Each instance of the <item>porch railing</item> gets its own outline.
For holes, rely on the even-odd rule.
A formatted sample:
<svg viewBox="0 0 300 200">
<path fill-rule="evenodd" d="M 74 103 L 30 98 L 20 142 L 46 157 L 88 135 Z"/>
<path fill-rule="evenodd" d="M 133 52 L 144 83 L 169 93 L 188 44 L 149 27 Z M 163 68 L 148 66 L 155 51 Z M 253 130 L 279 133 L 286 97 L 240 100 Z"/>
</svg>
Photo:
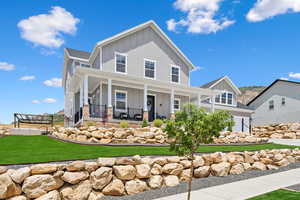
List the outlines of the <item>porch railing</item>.
<svg viewBox="0 0 300 200">
<path fill-rule="evenodd" d="M 116 106 L 113 106 L 113 118 L 116 119 L 125 120 L 142 121 L 143 119 L 143 109 L 139 108 L 129 108 L 129 107 L 125 110 L 119 110 L 114 107 Z"/>
<path fill-rule="evenodd" d="M 89 108 L 90 110 L 90 117 L 93 118 L 102 118 L 102 119 L 107 117 L 107 106 L 105 105 L 90 104 Z"/>
</svg>

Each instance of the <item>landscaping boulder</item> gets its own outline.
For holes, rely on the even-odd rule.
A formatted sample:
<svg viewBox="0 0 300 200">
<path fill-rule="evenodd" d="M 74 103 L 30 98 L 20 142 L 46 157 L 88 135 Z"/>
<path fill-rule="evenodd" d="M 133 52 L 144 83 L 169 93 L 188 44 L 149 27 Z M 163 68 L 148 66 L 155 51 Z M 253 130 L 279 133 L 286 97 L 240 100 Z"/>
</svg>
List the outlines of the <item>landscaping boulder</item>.
<svg viewBox="0 0 300 200">
<path fill-rule="evenodd" d="M 194 171 L 194 176 L 197 178 L 201 178 L 208 177 L 210 174 L 210 166 L 204 166 L 202 167 L 196 168 Z"/>
<path fill-rule="evenodd" d="M 20 186 L 14 183 L 10 177 L 7 173 L 0 175 L 0 199 L 6 199 L 14 196 L 19 195 L 22 193 Z"/>
<path fill-rule="evenodd" d="M 119 179 L 124 180 L 131 180 L 135 178 L 136 174 L 136 169 L 131 165 L 123 165 L 125 166 L 119 165 L 121 166 L 113 166 L 114 173 Z"/>
<path fill-rule="evenodd" d="M 89 173 L 85 171 L 77 172 L 68 172 L 68 171 L 64 173 L 62 177 L 61 175 L 61 179 L 71 184 L 76 184 L 83 180 L 85 180 L 89 177 Z"/>
<path fill-rule="evenodd" d="M 38 165 L 34 165 L 30 167 L 31 169 L 31 174 L 35 175 L 36 174 L 47 174 L 57 171 L 57 166 L 58 168 L 57 164 L 36 164 Z"/>
<path fill-rule="evenodd" d="M 127 181 L 125 185 L 125 187 L 127 194 L 132 195 L 130 194 L 135 194 L 148 190 L 148 186 L 147 186 L 146 182 L 142 181 L 138 179 L 135 180 Z"/>
<path fill-rule="evenodd" d="M 91 173 L 90 178 L 91 183 L 94 189 L 99 190 L 100 190 L 106 186 L 108 184 L 109 184 L 113 177 L 112 172 L 112 168 L 106 167 L 102 167 Z"/>
<path fill-rule="evenodd" d="M 151 170 L 150 166 L 147 164 L 142 164 L 134 166 L 136 167 L 136 174 L 137 178 L 149 178 L 151 174 L 150 170 Z"/>
<path fill-rule="evenodd" d="M 104 195 L 100 192 L 98 192 L 92 191 L 89 196 L 88 200 L 103 200 L 104 199 Z"/>
<path fill-rule="evenodd" d="M 59 192 L 56 190 L 52 191 L 50 191 L 50 192 L 46 194 L 41 196 L 42 197 L 40 197 L 35 200 L 61 200 Z"/>
<path fill-rule="evenodd" d="M 98 162 L 97 160 L 99 166 L 104 167 L 110 167 L 114 165 L 115 165 L 116 162 L 116 158 L 98 158 Z"/>
<path fill-rule="evenodd" d="M 255 170 L 266 170 L 266 165 L 261 162 L 254 162 L 253 166 L 252 164 L 252 169 Z"/>
<path fill-rule="evenodd" d="M 165 165 L 164 165 L 162 169 L 163 173 L 171 175 L 175 175 L 178 176 L 183 170 L 183 166 L 177 163 L 169 163 Z"/>
<path fill-rule="evenodd" d="M 84 170 L 85 166 L 85 162 L 83 161 L 76 161 L 72 162 L 66 166 L 66 168 L 67 170 L 72 172 L 73 171 L 80 171 Z"/>
<path fill-rule="evenodd" d="M 176 186 L 179 184 L 179 180 L 177 176 L 173 175 L 169 175 L 164 177 L 164 182 L 167 187 L 171 187 Z"/>
<path fill-rule="evenodd" d="M 116 196 L 121 196 L 125 194 L 125 189 L 124 185 L 122 181 L 118 179 L 115 179 L 110 183 L 102 190 L 103 194 L 107 195 Z"/>
<path fill-rule="evenodd" d="M 20 168 L 16 170 L 10 175 L 13 181 L 17 183 L 21 184 L 25 179 L 26 178 L 30 176 L 31 171 L 29 167 L 23 167 L 25 168 Z"/>
<path fill-rule="evenodd" d="M 243 165 L 241 164 L 237 164 L 233 166 L 232 167 L 230 171 L 230 174 L 234 174 L 234 175 L 243 173 L 245 170 Z"/>
<path fill-rule="evenodd" d="M 155 176 L 151 176 L 148 181 L 148 185 L 151 187 L 149 188 L 156 189 L 161 187 L 163 183 L 163 179 L 162 176 L 158 175 L 153 175 Z"/>
<path fill-rule="evenodd" d="M 231 164 L 230 166 L 230 163 L 226 162 L 222 162 L 218 164 L 212 164 L 211 167 L 211 174 L 215 176 L 227 176 L 229 172 Z"/>
</svg>

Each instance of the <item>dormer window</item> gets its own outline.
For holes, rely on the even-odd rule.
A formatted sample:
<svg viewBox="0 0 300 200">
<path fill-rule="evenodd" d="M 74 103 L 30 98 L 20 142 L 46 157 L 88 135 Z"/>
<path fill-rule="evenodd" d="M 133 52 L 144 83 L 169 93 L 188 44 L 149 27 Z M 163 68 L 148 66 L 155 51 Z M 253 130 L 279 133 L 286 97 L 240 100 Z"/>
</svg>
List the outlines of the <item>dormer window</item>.
<svg viewBox="0 0 300 200">
<path fill-rule="evenodd" d="M 180 81 L 180 67 L 176 66 L 171 66 L 171 82 L 174 83 L 179 83 Z"/>
<path fill-rule="evenodd" d="M 229 92 L 224 92 L 220 95 L 216 95 L 215 98 L 215 103 L 220 104 L 229 105 L 233 105 L 233 93 Z"/>
<path fill-rule="evenodd" d="M 127 56 L 124 54 L 116 53 L 115 56 L 115 63 L 116 61 L 115 71 L 119 73 L 127 73 Z"/>
</svg>

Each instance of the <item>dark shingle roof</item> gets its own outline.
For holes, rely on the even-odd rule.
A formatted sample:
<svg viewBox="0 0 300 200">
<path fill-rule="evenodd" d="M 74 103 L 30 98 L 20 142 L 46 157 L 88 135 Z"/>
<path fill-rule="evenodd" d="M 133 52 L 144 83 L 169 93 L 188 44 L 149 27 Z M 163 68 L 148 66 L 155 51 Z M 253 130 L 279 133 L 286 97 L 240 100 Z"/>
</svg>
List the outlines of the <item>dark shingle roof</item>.
<svg viewBox="0 0 300 200">
<path fill-rule="evenodd" d="M 223 76 L 217 79 L 212 81 L 200 86 L 200 88 L 209 88 L 218 81 L 225 77 L 226 76 Z"/>
<path fill-rule="evenodd" d="M 89 59 L 90 55 L 90 52 L 82 51 L 74 49 L 68 48 L 65 49 L 68 51 L 68 52 L 70 56 L 84 59 Z"/>
<path fill-rule="evenodd" d="M 237 102 L 237 108 L 245 109 L 252 110 L 251 108 L 246 105 L 243 104 L 239 102 Z"/>
</svg>

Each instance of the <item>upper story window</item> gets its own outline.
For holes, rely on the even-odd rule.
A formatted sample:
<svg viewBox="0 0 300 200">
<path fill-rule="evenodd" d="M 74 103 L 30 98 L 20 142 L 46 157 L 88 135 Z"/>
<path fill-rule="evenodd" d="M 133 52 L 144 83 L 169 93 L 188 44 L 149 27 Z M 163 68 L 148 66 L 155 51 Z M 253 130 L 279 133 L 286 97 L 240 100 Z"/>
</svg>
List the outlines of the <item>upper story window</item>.
<svg viewBox="0 0 300 200">
<path fill-rule="evenodd" d="M 222 104 L 233 105 L 233 93 L 229 92 L 225 92 L 220 95 L 216 95 L 215 99 L 215 103 Z"/>
<path fill-rule="evenodd" d="M 274 110 L 274 100 L 270 100 L 269 103 L 269 110 Z"/>
<path fill-rule="evenodd" d="M 155 79 L 155 74 L 156 62 L 152 60 L 144 59 L 144 76 L 147 78 Z"/>
<path fill-rule="evenodd" d="M 175 111 L 180 110 L 180 99 L 179 98 L 175 98 L 174 101 L 174 109 Z"/>
<path fill-rule="evenodd" d="M 115 106 L 116 110 L 123 110 L 123 111 L 127 109 L 127 93 L 126 91 L 122 91 L 116 90 L 115 93 Z"/>
<path fill-rule="evenodd" d="M 115 63 L 116 61 L 115 71 L 121 73 L 127 73 L 127 56 L 124 54 L 116 53 L 115 56 Z"/>
<path fill-rule="evenodd" d="M 282 97 L 281 104 L 283 107 L 286 103 L 285 97 Z"/>
<path fill-rule="evenodd" d="M 176 66 L 171 66 L 171 82 L 175 83 L 179 83 L 180 81 L 180 67 Z"/>
</svg>

